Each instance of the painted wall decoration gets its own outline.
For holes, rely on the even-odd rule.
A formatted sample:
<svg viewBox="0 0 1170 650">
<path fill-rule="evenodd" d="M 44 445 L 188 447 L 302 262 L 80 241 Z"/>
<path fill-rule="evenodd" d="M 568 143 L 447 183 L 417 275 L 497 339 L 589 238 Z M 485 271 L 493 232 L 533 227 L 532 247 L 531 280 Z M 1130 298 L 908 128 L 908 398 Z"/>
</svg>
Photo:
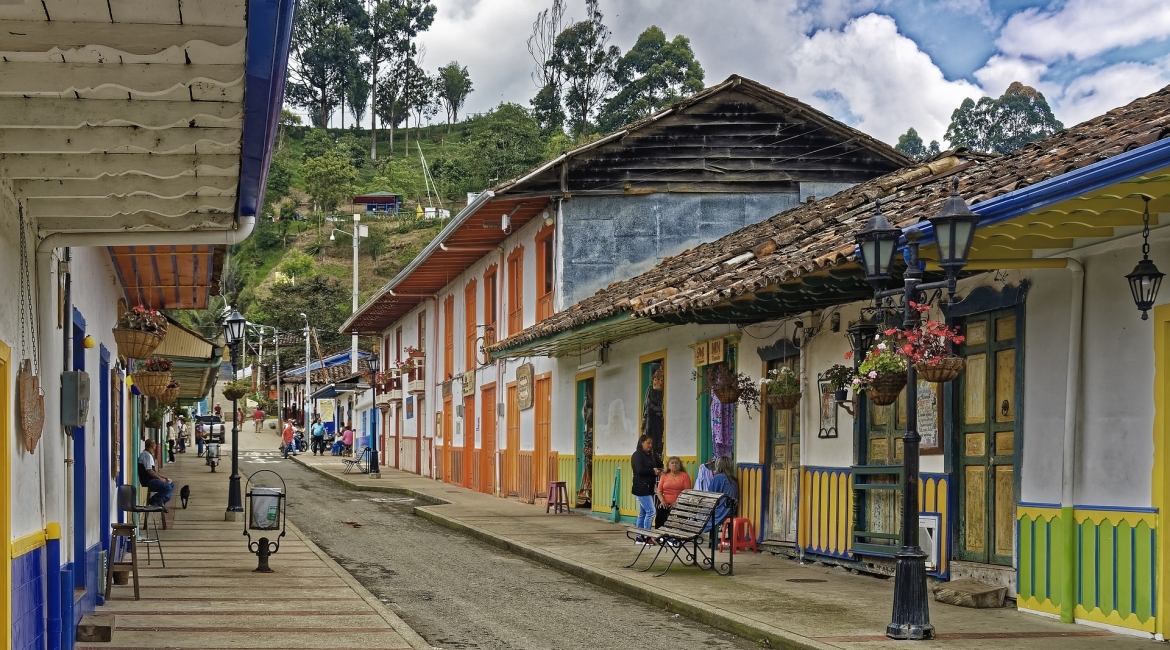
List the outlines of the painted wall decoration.
<svg viewBox="0 0 1170 650">
<path fill-rule="evenodd" d="M 534 401 L 534 369 L 531 363 L 520 364 L 516 371 L 517 396 L 520 410 L 532 409 Z"/>
<path fill-rule="evenodd" d="M 405 418 L 409 420 L 414 418 L 414 396 L 408 396 L 405 401 Z"/>
<path fill-rule="evenodd" d="M 819 416 L 820 424 L 818 434 L 818 438 L 838 438 L 837 423 L 837 414 L 838 408 L 833 389 L 829 383 L 819 383 Z"/>
</svg>

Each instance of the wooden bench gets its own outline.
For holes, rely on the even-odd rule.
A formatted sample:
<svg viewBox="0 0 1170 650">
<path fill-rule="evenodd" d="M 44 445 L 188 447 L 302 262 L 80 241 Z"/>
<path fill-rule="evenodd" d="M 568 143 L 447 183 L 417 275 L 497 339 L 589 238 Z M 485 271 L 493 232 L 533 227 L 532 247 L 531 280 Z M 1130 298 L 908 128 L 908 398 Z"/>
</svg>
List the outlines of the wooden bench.
<svg viewBox="0 0 1170 650">
<path fill-rule="evenodd" d="M 694 566 L 724 575 L 732 575 L 734 555 L 729 555 L 728 562 L 720 563 L 716 561 L 716 538 L 721 521 L 716 521 L 716 513 L 720 504 L 726 505 L 728 513 L 735 513 L 735 501 L 723 493 L 692 490 L 683 490 L 662 527 L 655 529 L 628 528 L 626 534 L 629 539 L 646 542 L 639 551 L 638 555 L 626 568 L 634 567 L 647 548 L 656 545 L 657 551 L 648 565 L 639 571 L 648 571 L 655 563 L 663 550 L 669 550 L 673 555 L 667 568 L 656 576 L 664 575 L 676 560 L 685 565 Z M 704 541 L 704 532 L 709 533 Z"/>
<path fill-rule="evenodd" d="M 353 458 L 343 459 L 345 467 L 342 474 L 349 474 L 356 467 L 360 473 L 368 473 L 370 460 L 371 448 L 366 446 L 359 455 Z"/>
</svg>

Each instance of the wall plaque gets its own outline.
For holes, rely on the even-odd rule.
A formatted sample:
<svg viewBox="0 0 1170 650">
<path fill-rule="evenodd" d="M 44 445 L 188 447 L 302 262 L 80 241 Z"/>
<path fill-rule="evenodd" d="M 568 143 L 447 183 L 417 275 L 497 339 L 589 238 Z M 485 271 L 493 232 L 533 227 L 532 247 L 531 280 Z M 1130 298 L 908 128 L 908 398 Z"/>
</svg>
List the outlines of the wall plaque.
<svg viewBox="0 0 1170 650">
<path fill-rule="evenodd" d="M 520 410 L 526 410 L 532 408 L 533 404 L 533 390 L 534 370 L 531 363 L 526 363 L 519 366 L 516 371 L 517 396 Z"/>
<path fill-rule="evenodd" d="M 476 384 L 476 374 L 473 370 L 462 374 L 462 396 L 467 397 L 475 394 Z"/>
<path fill-rule="evenodd" d="M 719 338 L 708 341 L 707 348 L 707 360 L 708 364 L 716 364 L 724 361 L 724 341 L 722 338 Z"/>
</svg>

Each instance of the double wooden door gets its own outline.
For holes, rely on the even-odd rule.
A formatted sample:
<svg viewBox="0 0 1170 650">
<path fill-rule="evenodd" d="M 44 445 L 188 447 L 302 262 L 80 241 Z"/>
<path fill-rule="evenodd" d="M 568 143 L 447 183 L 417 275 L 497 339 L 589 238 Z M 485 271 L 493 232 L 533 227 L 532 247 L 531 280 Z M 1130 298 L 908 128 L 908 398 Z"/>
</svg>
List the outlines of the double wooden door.
<svg viewBox="0 0 1170 650">
<path fill-rule="evenodd" d="M 1016 471 L 1018 436 L 1016 421 L 1019 393 L 1017 384 L 1019 353 L 1016 312 L 1013 308 L 966 317 L 962 329 L 966 339 L 958 352 L 966 358 L 966 368 L 958 380 L 958 416 L 956 425 L 958 454 L 959 506 L 958 557 L 963 560 L 1004 565 L 1012 565 L 1017 493 Z"/>
<path fill-rule="evenodd" d="M 497 410 L 495 385 L 488 387 L 484 387 L 481 392 L 481 449 L 479 490 L 485 493 L 493 494 L 495 490 L 496 470 L 496 418 Z"/>
<path fill-rule="evenodd" d="M 769 514 L 766 530 L 767 539 L 782 542 L 796 542 L 798 488 L 800 469 L 800 409 L 798 405 L 791 410 L 780 410 L 765 404 L 766 457 L 770 473 L 769 490 Z M 798 370 L 798 357 L 790 357 L 786 359 L 768 361 L 767 369 L 772 370 L 784 366 Z"/>
</svg>

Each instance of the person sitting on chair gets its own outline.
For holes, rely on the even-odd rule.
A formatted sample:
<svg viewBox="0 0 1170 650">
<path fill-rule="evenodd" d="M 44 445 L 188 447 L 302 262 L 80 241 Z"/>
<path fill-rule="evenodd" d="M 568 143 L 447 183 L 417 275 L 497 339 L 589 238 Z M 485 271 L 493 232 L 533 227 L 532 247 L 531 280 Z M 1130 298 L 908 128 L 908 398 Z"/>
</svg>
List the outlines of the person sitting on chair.
<svg viewBox="0 0 1170 650">
<path fill-rule="evenodd" d="M 343 455 L 352 455 L 353 451 L 353 430 L 348 426 L 346 426 L 342 433 L 343 449 Z"/>
<path fill-rule="evenodd" d="M 138 461 L 139 480 L 140 484 L 149 490 L 148 505 L 165 507 L 171 498 L 175 485 L 165 476 L 160 474 L 156 468 L 155 452 L 156 444 L 153 439 L 147 439 L 143 451 L 139 454 Z"/>
</svg>

